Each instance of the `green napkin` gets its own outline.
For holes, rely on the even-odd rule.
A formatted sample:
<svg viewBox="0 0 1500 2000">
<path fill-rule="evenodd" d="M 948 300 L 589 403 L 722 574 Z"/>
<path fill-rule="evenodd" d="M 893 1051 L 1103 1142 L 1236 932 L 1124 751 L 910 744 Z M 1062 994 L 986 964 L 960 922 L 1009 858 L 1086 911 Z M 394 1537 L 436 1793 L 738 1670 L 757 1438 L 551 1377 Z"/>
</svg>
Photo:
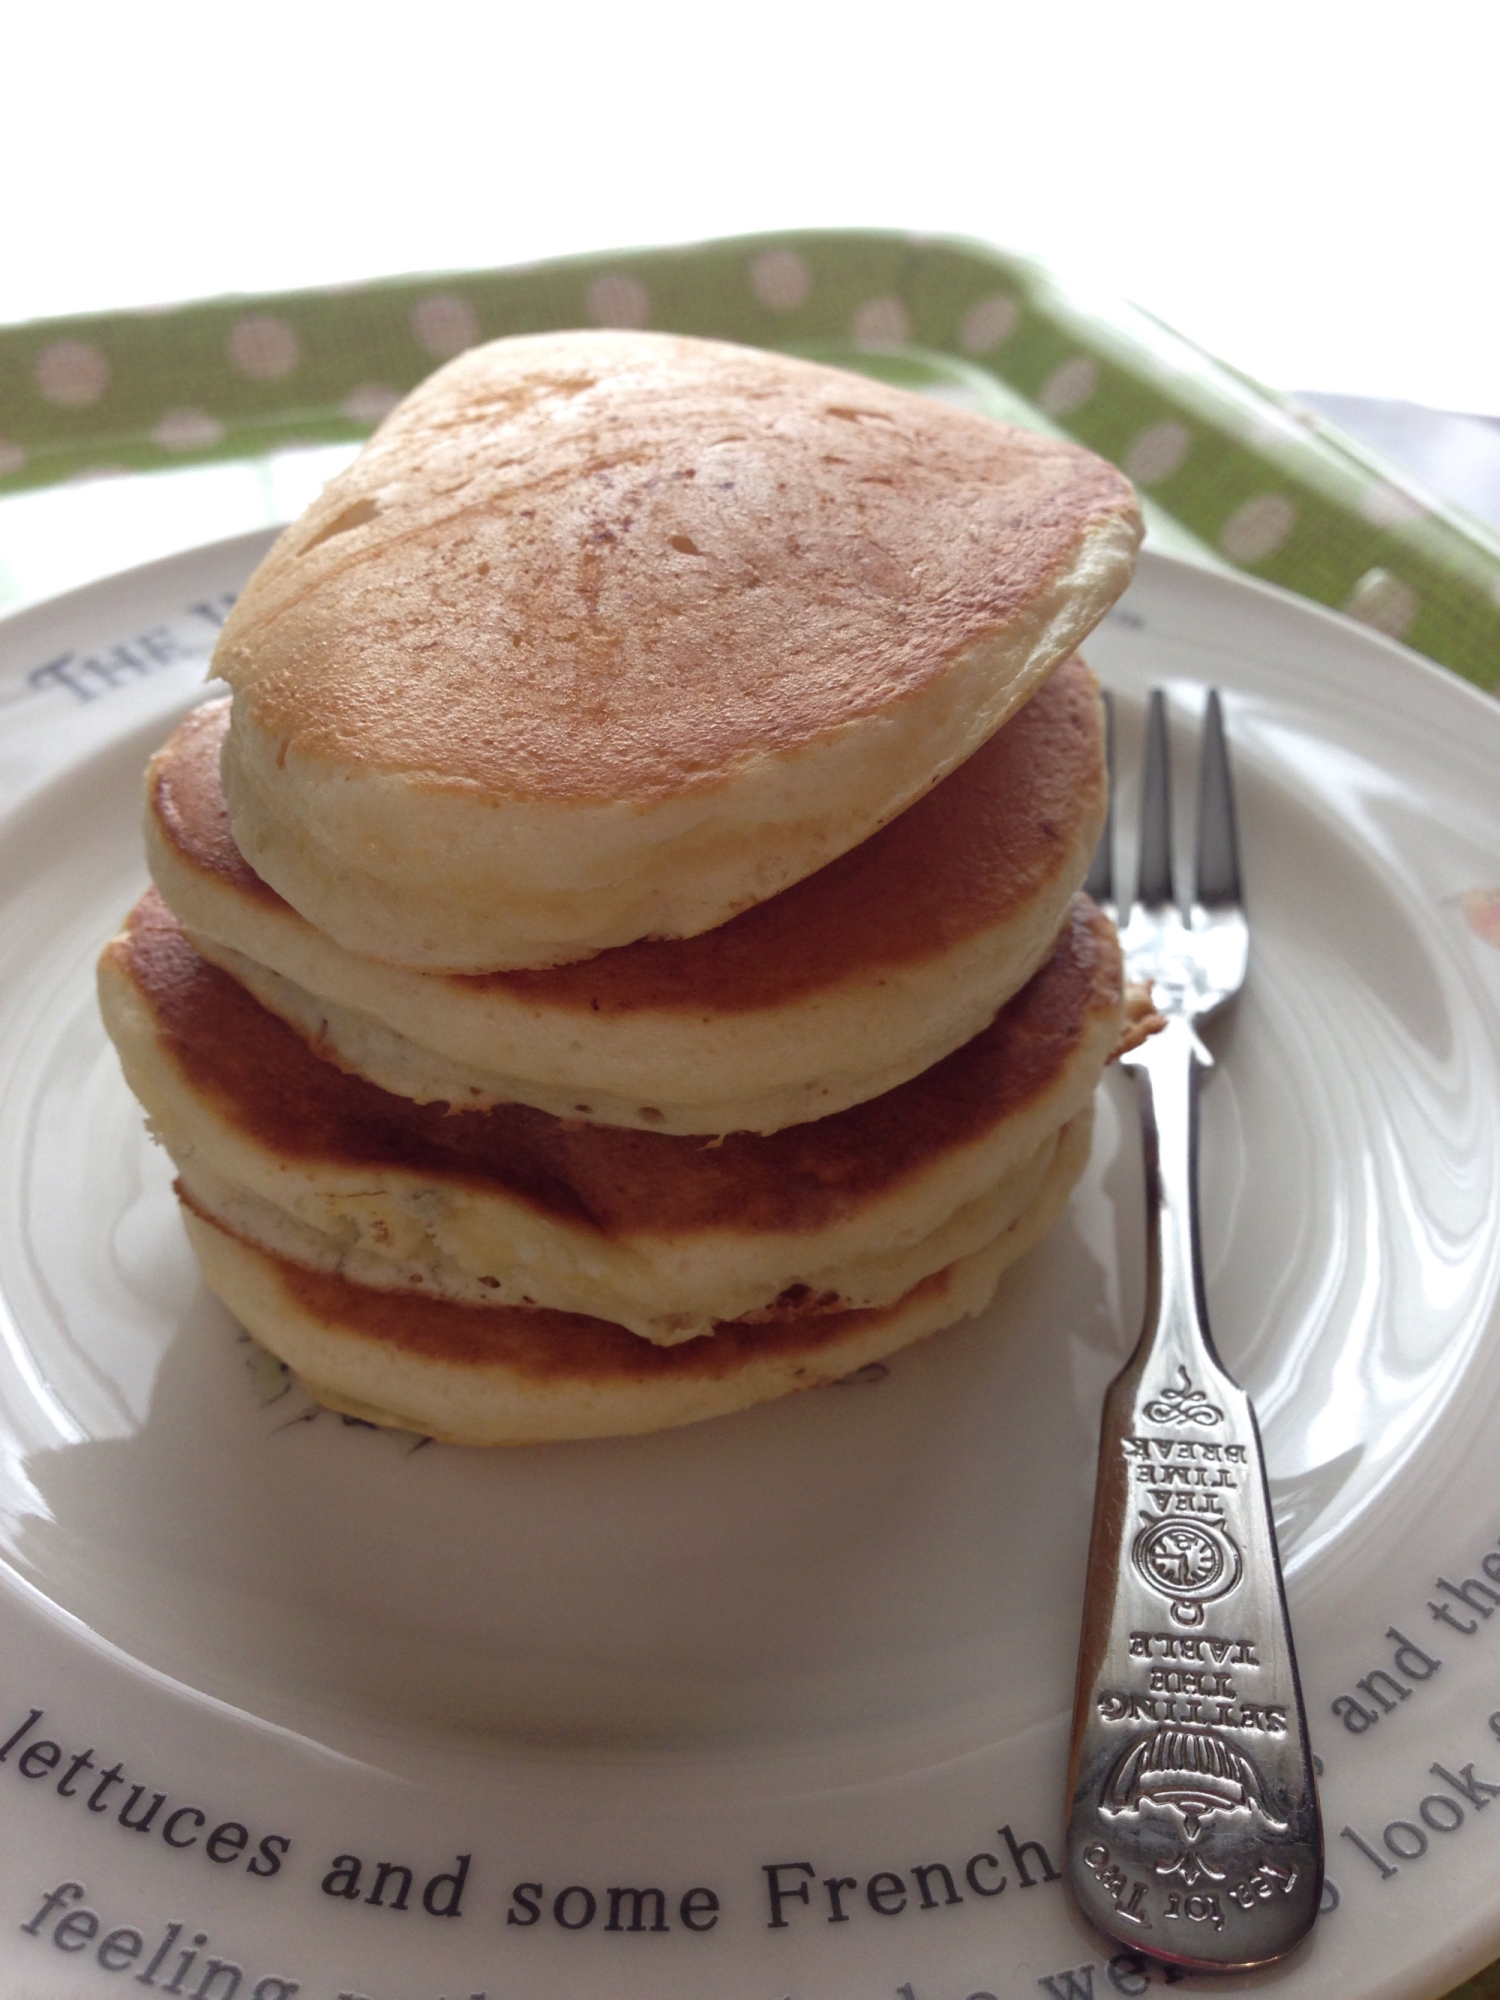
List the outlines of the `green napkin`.
<svg viewBox="0 0 1500 2000">
<path fill-rule="evenodd" d="M 1040 266 L 974 243 L 880 232 L 827 231 L 559 261 L 530 268 L 386 280 L 328 291 L 216 300 L 164 310 L 36 322 L 0 329 L 0 493 L 107 470 L 141 470 L 363 438 L 395 400 L 442 360 L 482 338 L 575 325 L 649 326 L 814 352 L 884 372 L 913 366 L 925 386 L 987 386 L 990 407 L 1062 430 L 1124 467 L 1149 501 L 1158 540 L 1266 578 L 1392 634 L 1486 688 L 1500 685 L 1500 536 L 1458 508 L 1430 495 L 1337 429 L 1238 375 L 1136 309 L 1071 291 Z"/>
</svg>

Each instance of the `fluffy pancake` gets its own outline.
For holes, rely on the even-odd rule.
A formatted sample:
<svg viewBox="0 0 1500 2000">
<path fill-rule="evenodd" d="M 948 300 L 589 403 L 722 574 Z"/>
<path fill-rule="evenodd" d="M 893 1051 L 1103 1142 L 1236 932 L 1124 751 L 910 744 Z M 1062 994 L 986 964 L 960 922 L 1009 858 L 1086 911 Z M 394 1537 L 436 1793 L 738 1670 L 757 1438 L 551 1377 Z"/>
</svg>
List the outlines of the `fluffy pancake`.
<svg viewBox="0 0 1500 2000">
<path fill-rule="evenodd" d="M 205 1281 L 252 1335 L 290 1364 L 315 1400 L 348 1414 L 467 1445 L 515 1444 L 637 1434 L 727 1414 L 765 1400 L 834 1381 L 986 1306 L 1004 1269 L 1034 1244 L 1057 1217 L 1088 1152 L 1086 1117 L 1024 1213 L 1001 1236 L 978 1252 L 934 1274 L 887 1307 L 808 1314 L 716 1328 L 711 1338 L 660 1347 L 596 1318 L 538 1309 L 468 1306 L 380 1291 L 308 1269 L 234 1234 L 184 1200 L 184 1220 Z"/>
<path fill-rule="evenodd" d="M 1058 945 L 1042 969 L 976 1038 L 898 1089 L 831 1117 L 765 1137 L 736 1133 L 719 1144 L 556 1119 L 522 1104 L 454 1114 L 399 1098 L 328 1064 L 233 980 L 198 955 L 156 891 L 149 892 L 100 962 L 101 1004 L 128 1080 L 204 1209 L 243 1231 L 266 1209 L 293 1225 L 274 1244 L 327 1267 L 356 1259 L 365 1287 L 435 1291 L 590 1314 L 667 1344 L 800 1296 L 844 1307 L 891 1305 L 924 1279 L 1009 1230 L 1050 1175 L 1061 1128 L 1082 1114 L 1122 1028 L 1121 964 L 1113 929 L 1082 896 L 1075 899 Z"/>
<path fill-rule="evenodd" d="M 433 974 L 355 956 L 321 934 L 254 873 L 235 846 L 218 778 L 228 705 L 208 704 L 187 719 L 154 762 L 147 783 L 146 841 L 154 880 L 200 949 L 333 1060 L 403 1096 L 470 1109 L 512 1100 L 562 1116 L 671 1133 L 765 1132 L 828 1115 L 896 1087 L 974 1036 L 1046 957 L 1098 839 L 1106 792 L 1097 696 L 1089 670 L 1076 658 L 1062 665 L 997 734 L 946 780 L 858 848 L 718 929 L 692 939 L 635 943 L 553 970 L 472 975 Z"/>
<path fill-rule="evenodd" d="M 1086 451 L 910 393 L 776 354 L 665 335 L 600 332 L 539 335 L 474 349 L 436 373 L 394 412 L 357 460 L 277 543 L 230 614 L 214 662 L 235 693 L 222 771 L 236 843 L 259 875 L 346 950 L 424 969 L 474 971 L 557 964 L 649 936 L 696 936 L 852 849 L 975 751 L 1073 649 L 1126 584 L 1141 528 L 1129 482 Z"/>
</svg>

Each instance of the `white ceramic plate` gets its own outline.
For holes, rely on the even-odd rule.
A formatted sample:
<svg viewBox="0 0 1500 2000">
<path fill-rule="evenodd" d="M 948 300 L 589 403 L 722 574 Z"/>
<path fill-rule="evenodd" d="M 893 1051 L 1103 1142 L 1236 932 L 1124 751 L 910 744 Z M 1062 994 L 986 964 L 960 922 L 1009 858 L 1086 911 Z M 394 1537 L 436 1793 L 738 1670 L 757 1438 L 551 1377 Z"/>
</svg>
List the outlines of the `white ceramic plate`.
<svg viewBox="0 0 1500 2000">
<path fill-rule="evenodd" d="M 0 824 L 0 1289 L 0 1527 L 6 1643 L 0 1693 L 0 1985 L 50 2000 L 147 1988 L 200 2000 L 468 2000 L 922 2000 L 1135 1994 L 1164 1978 L 1093 1937 L 1052 1875 L 1099 1399 L 1135 1333 L 1141 1283 L 1134 1107 L 1111 1078 L 1090 1174 L 1053 1238 L 1010 1277 L 991 1312 L 852 1384 L 655 1439 L 488 1454 L 428 1445 L 317 1413 L 202 1291 L 175 1221 L 164 1157 L 148 1144 L 93 1012 L 91 960 L 144 879 L 136 817 L 141 762 L 200 685 L 215 614 L 265 542 L 255 537 L 163 563 L 19 617 L 0 633 L 0 775 L 13 802 Z M 1500 1950 L 1499 1819 L 1500 1621 L 1480 1586 L 1500 1563 L 1494 1432 L 1500 1417 L 1500 950 L 1482 934 L 1500 867 L 1500 707 L 1373 635 L 1265 590 L 1154 558 L 1090 651 L 1121 700 L 1127 758 L 1148 684 L 1164 681 L 1185 717 L 1209 680 L 1228 690 L 1256 939 L 1252 983 L 1222 1031 L 1205 1103 L 1205 1226 L 1211 1308 L 1223 1352 L 1258 1398 L 1283 1529 L 1336 1888 L 1310 1946 L 1264 1982 L 1288 1995 L 1425 2000 Z"/>
</svg>

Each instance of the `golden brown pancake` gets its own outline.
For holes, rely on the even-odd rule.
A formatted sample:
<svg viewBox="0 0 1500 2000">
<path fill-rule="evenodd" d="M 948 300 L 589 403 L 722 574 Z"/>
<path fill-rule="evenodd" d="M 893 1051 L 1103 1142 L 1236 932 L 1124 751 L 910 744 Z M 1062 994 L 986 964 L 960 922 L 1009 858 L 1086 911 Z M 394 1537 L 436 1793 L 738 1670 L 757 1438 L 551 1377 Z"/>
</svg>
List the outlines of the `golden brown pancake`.
<svg viewBox="0 0 1500 2000">
<path fill-rule="evenodd" d="M 156 882 L 199 946 L 336 1061 L 403 1095 L 471 1107 L 511 1099 L 561 1115 L 672 1132 L 766 1131 L 830 1114 L 902 1083 L 976 1034 L 1046 956 L 1092 852 L 1102 819 L 1105 782 L 1095 683 L 1077 658 L 1060 667 L 1008 723 L 950 777 L 858 848 L 716 930 L 691 939 L 635 943 L 553 970 L 472 975 L 430 974 L 356 957 L 322 936 L 251 870 L 234 843 L 217 771 L 228 705 L 209 703 L 189 717 L 154 761 L 148 782 L 147 843 Z"/>
<path fill-rule="evenodd" d="M 517 1444 L 638 1434 L 727 1414 L 775 1397 L 837 1381 L 986 1306 L 1003 1271 L 1031 1248 L 1056 1218 L 1088 1155 L 1086 1116 L 1031 1205 L 999 1239 L 926 1279 L 886 1308 L 772 1316 L 754 1325 L 721 1325 L 707 1338 L 663 1348 L 596 1318 L 538 1309 L 466 1306 L 372 1289 L 310 1270 L 228 1230 L 183 1195 L 184 1221 L 206 1282 L 254 1337 L 289 1363 L 315 1400 L 354 1416 L 467 1445 Z"/>
<path fill-rule="evenodd" d="M 914 394 L 773 353 L 656 334 L 563 333 L 499 342 L 459 357 L 417 390 L 263 562 L 233 611 L 214 658 L 236 693 L 223 777 L 237 844 L 257 873 L 347 950 L 427 969 L 477 971 L 558 963 L 639 938 L 707 931 L 855 846 L 973 753 L 1072 650 L 1126 584 L 1141 527 L 1128 481 L 1090 453 Z"/>
<path fill-rule="evenodd" d="M 454 1114 L 397 1097 L 328 1064 L 232 979 L 202 958 L 152 890 L 101 960 L 101 1004 L 130 1082 L 202 1205 L 255 1234 L 258 1204 L 305 1233 L 277 1236 L 271 1248 L 330 1242 L 338 1255 L 382 1259 L 390 1286 L 483 1287 L 498 1301 L 591 1311 L 668 1342 L 702 1333 L 715 1320 L 768 1309 L 796 1289 L 841 1306 L 893 1302 L 929 1273 L 977 1249 L 1012 1224 L 1048 1175 L 1062 1128 L 1083 1113 L 1122 1026 L 1120 960 L 1112 927 L 1079 896 L 1051 959 L 979 1036 L 901 1088 L 834 1116 L 764 1137 L 740 1133 L 717 1143 L 556 1119 L 522 1104 Z"/>
</svg>

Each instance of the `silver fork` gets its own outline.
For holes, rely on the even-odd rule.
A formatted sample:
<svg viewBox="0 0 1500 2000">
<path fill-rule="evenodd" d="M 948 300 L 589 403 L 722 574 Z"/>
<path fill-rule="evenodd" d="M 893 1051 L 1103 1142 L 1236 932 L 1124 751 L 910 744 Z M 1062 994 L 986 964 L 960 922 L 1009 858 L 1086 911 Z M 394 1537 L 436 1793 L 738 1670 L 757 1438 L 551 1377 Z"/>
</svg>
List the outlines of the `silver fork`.
<svg viewBox="0 0 1500 2000">
<path fill-rule="evenodd" d="M 1166 706 L 1160 690 L 1150 696 L 1137 892 L 1121 935 L 1128 978 L 1148 983 L 1165 1026 L 1122 1058 L 1139 1083 L 1148 1219 L 1146 1314 L 1137 1348 L 1106 1394 L 1070 1753 L 1067 1847 L 1072 1888 L 1083 1911 L 1100 1930 L 1138 1954 L 1196 1970 L 1250 1969 L 1283 1957 L 1312 1927 L 1322 1893 L 1322 1832 L 1258 1431 L 1249 1399 L 1219 1363 L 1207 1326 L 1196 1213 L 1196 1084 L 1213 1060 L 1197 1032 L 1243 985 L 1248 953 L 1231 782 L 1219 695 L 1209 695 L 1202 745 L 1194 895 L 1185 908 L 1174 895 Z M 1115 916 L 1111 814 L 1087 888 Z"/>
</svg>

